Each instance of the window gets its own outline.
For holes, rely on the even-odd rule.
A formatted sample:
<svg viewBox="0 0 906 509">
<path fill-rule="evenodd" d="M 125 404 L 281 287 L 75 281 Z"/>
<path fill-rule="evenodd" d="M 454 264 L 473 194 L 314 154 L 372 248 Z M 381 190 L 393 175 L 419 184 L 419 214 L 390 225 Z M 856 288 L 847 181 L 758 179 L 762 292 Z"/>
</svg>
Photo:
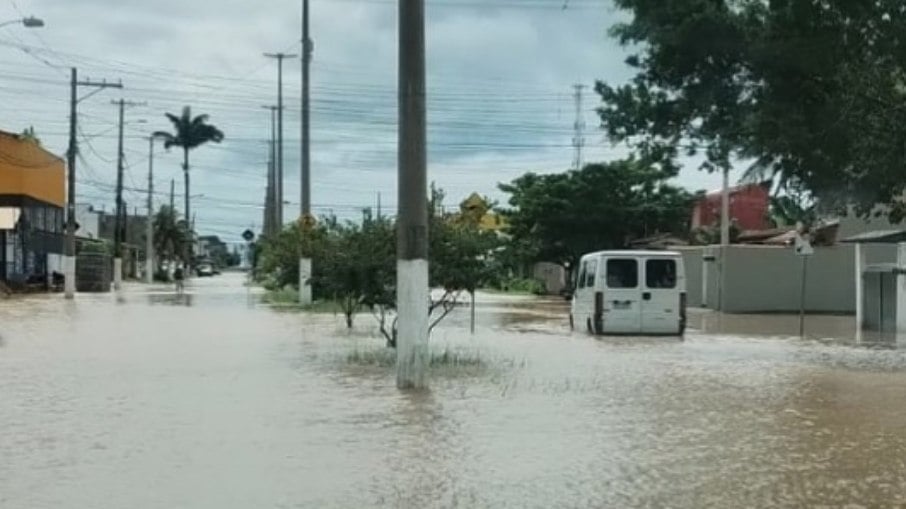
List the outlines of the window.
<svg viewBox="0 0 906 509">
<path fill-rule="evenodd" d="M 607 262 L 607 284 L 608 288 L 620 289 L 621 288 L 636 288 L 638 285 L 638 264 L 636 259 L 609 259 Z"/>
<path fill-rule="evenodd" d="M 588 263 L 587 261 L 582 263 L 580 271 L 578 277 L 578 288 L 585 288 L 586 284 L 586 270 Z"/>
<path fill-rule="evenodd" d="M 660 259 L 646 260 L 646 287 L 653 289 L 671 289 L 676 287 L 677 279 L 676 260 Z"/>
<path fill-rule="evenodd" d="M 595 287 L 595 282 L 597 267 L 597 260 L 589 260 L 588 265 L 586 271 L 586 278 L 585 287 Z"/>
<path fill-rule="evenodd" d="M 45 220 L 45 207 L 35 207 L 34 212 L 32 227 L 35 230 L 39 231 L 43 231 L 46 229 Z"/>
</svg>

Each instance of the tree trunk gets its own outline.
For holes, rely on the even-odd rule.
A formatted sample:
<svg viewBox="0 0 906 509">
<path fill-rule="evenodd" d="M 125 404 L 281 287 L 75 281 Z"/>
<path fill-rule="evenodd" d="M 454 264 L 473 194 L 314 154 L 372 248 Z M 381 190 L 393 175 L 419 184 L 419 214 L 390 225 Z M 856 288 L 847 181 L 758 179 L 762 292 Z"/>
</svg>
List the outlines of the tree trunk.
<svg viewBox="0 0 906 509">
<path fill-rule="evenodd" d="M 185 190 L 185 218 L 188 236 L 188 241 L 184 249 L 184 255 L 187 268 L 191 265 L 192 253 L 192 234 L 193 226 L 191 223 L 190 196 L 189 156 L 189 150 L 184 148 L 184 161 L 183 165 Z"/>
</svg>

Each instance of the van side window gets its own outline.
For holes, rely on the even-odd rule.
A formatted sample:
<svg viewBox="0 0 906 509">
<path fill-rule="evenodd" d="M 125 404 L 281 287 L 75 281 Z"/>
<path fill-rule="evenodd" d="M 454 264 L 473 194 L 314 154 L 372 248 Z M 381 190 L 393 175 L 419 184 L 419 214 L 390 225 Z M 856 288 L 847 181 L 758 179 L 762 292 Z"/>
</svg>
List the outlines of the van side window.
<svg viewBox="0 0 906 509">
<path fill-rule="evenodd" d="M 588 262 L 586 261 L 581 264 L 581 268 L 578 277 L 578 288 L 585 288 L 586 269 Z"/>
<path fill-rule="evenodd" d="M 587 267 L 586 274 L 586 278 L 585 287 L 594 287 L 598 263 L 597 260 L 590 260 Z"/>
<path fill-rule="evenodd" d="M 646 260 L 646 287 L 653 289 L 672 289 L 676 287 L 677 281 L 677 269 L 675 260 L 663 259 Z"/>
<path fill-rule="evenodd" d="M 636 259 L 618 259 L 608 259 L 606 267 L 607 271 L 606 275 L 608 288 L 618 289 L 625 288 L 636 288 L 638 285 L 638 264 Z"/>
</svg>

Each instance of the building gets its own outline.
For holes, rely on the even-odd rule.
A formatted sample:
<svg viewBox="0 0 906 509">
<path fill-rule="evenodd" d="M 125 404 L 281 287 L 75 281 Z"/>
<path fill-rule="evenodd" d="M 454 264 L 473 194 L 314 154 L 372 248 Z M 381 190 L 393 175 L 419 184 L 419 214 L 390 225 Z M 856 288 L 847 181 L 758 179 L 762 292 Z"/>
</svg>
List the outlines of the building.
<svg viewBox="0 0 906 509">
<path fill-rule="evenodd" d="M 198 258 L 210 260 L 223 265 L 229 255 L 228 246 L 215 235 L 199 236 L 196 241 L 194 252 Z"/>
<path fill-rule="evenodd" d="M 101 240 L 101 219 L 104 215 L 104 212 L 95 210 L 94 206 L 89 204 L 77 204 L 76 209 L 76 222 L 78 227 L 76 234 L 78 238 L 90 240 Z"/>
<path fill-rule="evenodd" d="M 739 230 L 748 231 L 754 230 L 758 231 L 768 229 L 772 227 L 769 220 L 770 194 L 770 183 L 762 184 L 746 184 L 730 188 L 729 193 L 730 202 L 729 207 L 730 220 Z M 722 191 L 714 191 L 703 196 L 695 205 L 693 209 L 691 223 L 692 229 L 707 228 L 716 228 L 720 226 Z"/>
<path fill-rule="evenodd" d="M 455 216 L 458 221 L 468 221 L 477 225 L 480 230 L 485 231 L 491 231 L 499 233 L 503 233 L 507 227 L 507 223 L 504 217 L 493 211 L 491 205 L 487 200 L 477 193 L 473 193 L 460 204 L 460 212 Z"/>
<path fill-rule="evenodd" d="M 0 131 L 0 281 L 6 281 L 11 287 L 49 282 L 54 272 L 62 274 L 62 261 L 64 230 L 65 184 L 65 164 L 62 159 L 43 149 L 37 141 L 16 134 Z"/>
</svg>

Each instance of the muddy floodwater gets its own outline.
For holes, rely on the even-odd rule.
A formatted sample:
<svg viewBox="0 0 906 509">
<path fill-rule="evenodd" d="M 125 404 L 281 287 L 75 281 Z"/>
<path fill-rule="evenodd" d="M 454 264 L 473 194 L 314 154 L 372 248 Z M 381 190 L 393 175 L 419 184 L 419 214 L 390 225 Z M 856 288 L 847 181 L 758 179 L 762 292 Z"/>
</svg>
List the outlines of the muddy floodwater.
<svg viewBox="0 0 906 509">
<path fill-rule="evenodd" d="M 855 340 L 850 317 L 808 317 L 809 338 L 799 339 L 797 317 L 732 317 L 696 312 L 686 339 L 595 339 L 569 331 L 563 301 L 484 295 L 478 300 L 476 336 L 470 336 L 467 307 L 459 311 L 434 334 L 432 349 L 466 359 L 462 366 L 436 365 L 428 394 L 402 394 L 395 389 L 393 369 L 380 362 L 361 362 L 361 357 L 382 356 L 381 341 L 372 338 L 373 317 L 360 315 L 355 333 L 344 331 L 340 317 L 280 311 L 259 304 L 237 274 L 190 281 L 187 296 L 175 297 L 169 289 L 131 286 L 122 295 L 80 296 L 74 303 L 55 296 L 0 301 L 0 509 L 325 508 L 392 507 L 408 508 L 839 507 L 906 507 L 906 345 L 896 339 Z"/>
</svg>

